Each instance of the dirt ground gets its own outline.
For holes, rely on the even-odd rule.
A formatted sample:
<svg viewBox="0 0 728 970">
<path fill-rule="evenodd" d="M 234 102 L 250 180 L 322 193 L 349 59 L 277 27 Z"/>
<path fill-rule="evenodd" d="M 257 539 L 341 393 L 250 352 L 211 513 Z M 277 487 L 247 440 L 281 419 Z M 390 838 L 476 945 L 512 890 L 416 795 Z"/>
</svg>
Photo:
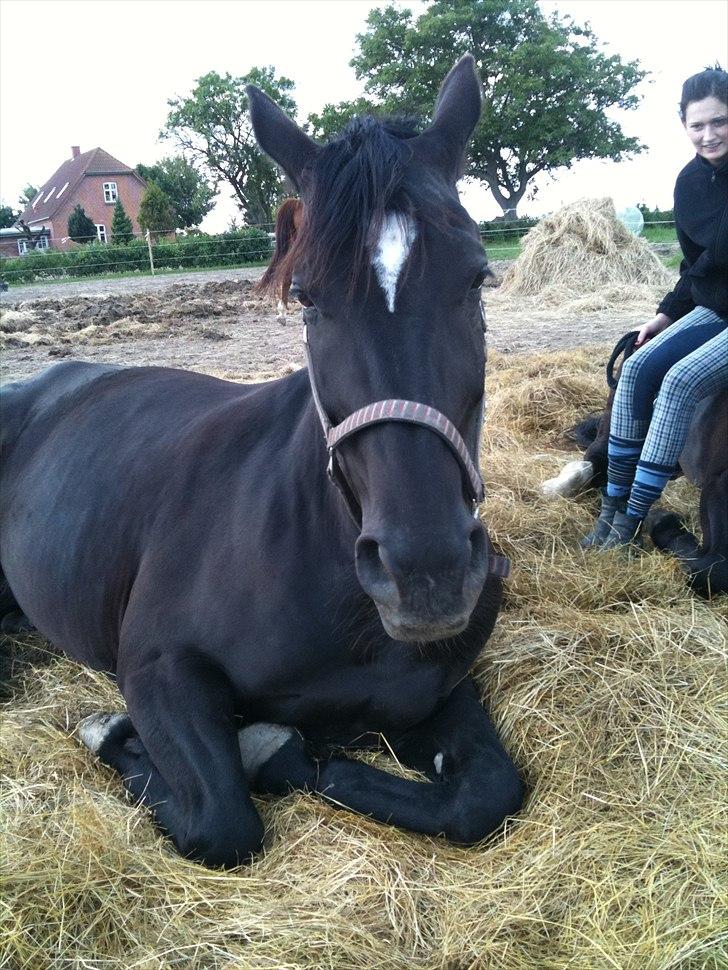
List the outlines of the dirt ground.
<svg viewBox="0 0 728 970">
<path fill-rule="evenodd" d="M 252 268 L 201 273 L 192 277 L 166 276 L 19 287 L 3 294 L 0 315 L 1 382 L 30 377 L 60 359 L 69 358 L 137 365 L 157 364 L 202 371 L 230 379 L 262 379 L 303 365 L 299 308 L 290 306 L 284 325 L 279 322 L 274 301 L 257 296 L 253 286 L 263 269 Z M 585 298 L 583 311 L 509 301 L 497 288 L 485 288 L 490 348 L 509 354 L 610 343 L 625 331 L 653 315 L 655 302 L 630 303 L 619 307 L 601 307 Z M 494 264 L 495 273 L 502 274 L 506 264 Z"/>
</svg>

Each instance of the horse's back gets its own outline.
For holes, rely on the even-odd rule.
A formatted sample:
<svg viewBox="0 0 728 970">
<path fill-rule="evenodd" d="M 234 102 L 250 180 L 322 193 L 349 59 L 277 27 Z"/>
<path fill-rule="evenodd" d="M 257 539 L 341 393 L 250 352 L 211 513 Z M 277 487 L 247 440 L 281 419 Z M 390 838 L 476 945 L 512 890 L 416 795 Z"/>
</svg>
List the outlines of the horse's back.
<svg viewBox="0 0 728 970">
<path fill-rule="evenodd" d="M 18 602 L 37 628 L 67 652 L 93 666 L 112 669 L 120 619 L 143 558 L 151 547 L 156 555 L 197 507 L 223 509 L 242 456 L 271 421 L 276 399 L 287 393 L 259 385 L 243 386 L 204 375 L 169 368 L 121 367 L 65 362 L 30 380 L 9 386 L 2 393 L 4 431 L 0 549 L 3 571 Z"/>
<path fill-rule="evenodd" d="M 0 388 L 0 448 L 5 458 L 24 427 L 42 412 L 58 411 L 68 405 L 77 394 L 104 374 L 116 372 L 122 369 L 117 365 L 104 365 L 79 361 L 64 361 L 27 380 L 9 383 Z"/>
</svg>

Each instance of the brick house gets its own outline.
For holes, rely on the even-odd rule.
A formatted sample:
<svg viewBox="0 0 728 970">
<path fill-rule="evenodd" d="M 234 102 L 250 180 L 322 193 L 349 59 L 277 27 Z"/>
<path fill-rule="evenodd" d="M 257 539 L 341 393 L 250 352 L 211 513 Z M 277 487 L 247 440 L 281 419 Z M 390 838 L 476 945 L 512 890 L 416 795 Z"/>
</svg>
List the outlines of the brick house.
<svg viewBox="0 0 728 970">
<path fill-rule="evenodd" d="M 65 250 L 77 246 L 68 236 L 68 219 L 76 205 L 80 204 L 96 227 L 98 240 L 102 242 L 110 242 L 114 207 L 118 197 L 132 222 L 135 235 L 141 232 L 138 220 L 139 206 L 147 184 L 136 172 L 99 147 L 81 154 L 79 146 L 73 146 L 72 154 L 44 184 L 36 197 L 21 214 L 20 219 L 34 233 L 43 228 L 48 239 L 48 248 Z M 18 250 L 13 255 L 18 255 L 22 242 L 18 240 Z"/>
<path fill-rule="evenodd" d="M 29 240 L 27 232 L 16 226 L 0 229 L 0 256 L 7 258 L 16 257 L 34 249 L 47 250 L 50 246 L 50 236 L 47 230 L 40 228 L 32 230 Z"/>
</svg>

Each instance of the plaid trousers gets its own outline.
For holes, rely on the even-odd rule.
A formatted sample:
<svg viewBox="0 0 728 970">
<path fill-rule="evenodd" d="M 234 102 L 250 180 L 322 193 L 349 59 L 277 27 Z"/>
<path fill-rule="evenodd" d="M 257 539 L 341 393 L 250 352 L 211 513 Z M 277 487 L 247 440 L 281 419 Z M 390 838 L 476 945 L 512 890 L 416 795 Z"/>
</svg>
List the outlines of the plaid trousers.
<svg viewBox="0 0 728 970">
<path fill-rule="evenodd" d="M 650 341 L 625 362 L 622 368 L 612 411 L 609 441 L 607 494 L 617 496 L 629 496 L 626 512 L 643 519 L 651 505 L 659 498 L 667 482 L 675 473 L 697 404 L 702 400 L 728 387 L 728 322 L 706 307 L 698 307 Z"/>
</svg>

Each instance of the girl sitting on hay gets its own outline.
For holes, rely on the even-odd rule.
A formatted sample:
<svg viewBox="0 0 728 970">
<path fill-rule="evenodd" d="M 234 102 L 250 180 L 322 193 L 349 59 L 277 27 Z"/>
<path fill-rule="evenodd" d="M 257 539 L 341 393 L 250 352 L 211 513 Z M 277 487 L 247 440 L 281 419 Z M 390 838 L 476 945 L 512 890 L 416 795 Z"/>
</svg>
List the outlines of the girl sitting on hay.
<svg viewBox="0 0 728 970">
<path fill-rule="evenodd" d="M 699 402 L 728 386 L 728 72 L 716 67 L 690 77 L 683 85 L 679 114 L 697 156 L 680 172 L 675 185 L 674 210 L 677 233 L 684 258 L 677 287 L 663 299 L 654 318 L 640 328 L 636 353 L 623 364 L 612 410 L 608 448 L 608 481 L 602 500 L 601 512 L 592 530 L 581 542 L 582 547 L 605 549 L 641 543 L 640 530 L 647 513 L 677 469 L 678 458 L 686 442 L 690 421 Z"/>
</svg>

